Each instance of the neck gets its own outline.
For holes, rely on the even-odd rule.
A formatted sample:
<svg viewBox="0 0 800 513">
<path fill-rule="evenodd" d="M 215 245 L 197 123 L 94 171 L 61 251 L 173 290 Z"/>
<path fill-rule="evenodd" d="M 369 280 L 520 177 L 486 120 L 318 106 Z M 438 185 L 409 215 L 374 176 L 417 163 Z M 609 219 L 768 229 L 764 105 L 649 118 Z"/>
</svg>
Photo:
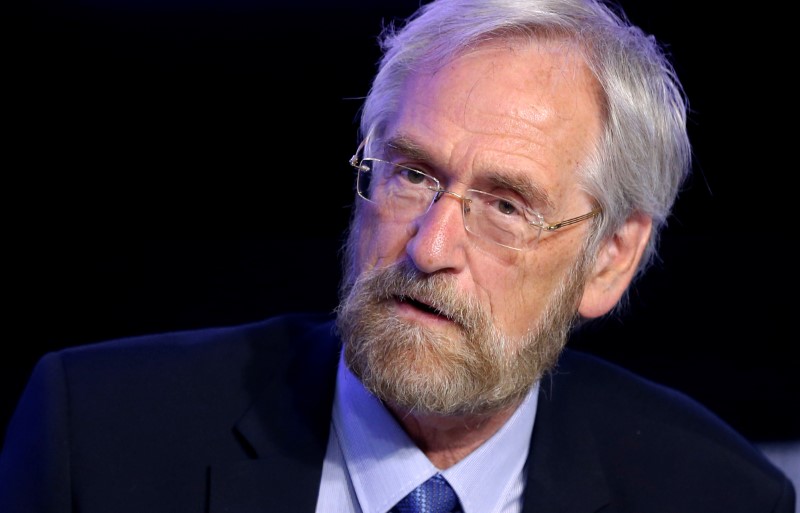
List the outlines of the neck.
<svg viewBox="0 0 800 513">
<path fill-rule="evenodd" d="M 451 467 L 466 457 L 498 431 L 513 414 L 519 403 L 502 410 L 482 415 L 444 416 L 416 414 L 390 406 L 390 410 L 409 436 L 435 466 L 441 470 Z"/>
</svg>

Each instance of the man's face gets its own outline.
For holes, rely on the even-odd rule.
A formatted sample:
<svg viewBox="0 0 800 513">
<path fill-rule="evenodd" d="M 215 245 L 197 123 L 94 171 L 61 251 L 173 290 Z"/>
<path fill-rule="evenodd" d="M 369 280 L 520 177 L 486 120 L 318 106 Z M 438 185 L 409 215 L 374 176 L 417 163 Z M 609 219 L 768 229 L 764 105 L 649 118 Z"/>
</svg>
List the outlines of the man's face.
<svg viewBox="0 0 800 513">
<path fill-rule="evenodd" d="M 580 261 L 588 223 L 542 236 L 535 248 L 517 252 L 476 237 L 464 229 L 461 201 L 446 194 L 425 213 L 409 223 L 382 218 L 369 203 L 361 202 L 350 233 L 345 283 L 349 292 L 338 311 L 348 365 L 376 395 L 407 410 L 442 414 L 487 412 L 518 401 L 535 379 L 551 366 L 565 341 L 581 295 L 585 266 Z M 589 197 L 578 188 L 576 172 L 599 137 L 601 117 L 594 80 L 578 57 L 560 42 L 525 45 L 488 46 L 458 58 L 435 73 L 412 75 L 405 85 L 398 111 L 381 142 L 391 147 L 379 156 L 435 176 L 445 189 L 461 195 L 469 188 L 512 197 L 552 221 L 582 215 L 593 208 Z"/>
</svg>

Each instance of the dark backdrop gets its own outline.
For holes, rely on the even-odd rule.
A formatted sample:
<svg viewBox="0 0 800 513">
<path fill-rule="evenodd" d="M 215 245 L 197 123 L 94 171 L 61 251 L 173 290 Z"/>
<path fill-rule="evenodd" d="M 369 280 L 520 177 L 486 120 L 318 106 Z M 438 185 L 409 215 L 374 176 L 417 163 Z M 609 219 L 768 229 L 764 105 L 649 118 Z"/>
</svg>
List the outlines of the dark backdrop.
<svg viewBox="0 0 800 513">
<path fill-rule="evenodd" d="M 10 168 L 8 224 L 24 228 L 14 247 L 23 260 L 9 272 L 24 288 L 11 298 L 23 313 L 11 315 L 0 367 L 0 430 L 4 426 L 36 359 L 46 351 L 128 335 L 247 322 L 292 309 L 332 310 L 339 278 L 338 248 L 349 214 L 353 173 L 346 163 L 357 145 L 356 118 L 379 54 L 375 38 L 383 22 L 410 14 L 418 3 L 410 0 L 374 1 L 134 0 L 33 0 L 29 27 L 19 42 L 20 68 L 11 81 L 21 86 L 12 100 L 20 115 L 10 149 L 22 157 Z M 696 152 L 695 173 L 662 240 L 663 260 L 631 292 L 631 314 L 601 321 L 570 342 L 696 397 L 750 438 L 758 441 L 800 437 L 798 359 L 789 306 L 794 276 L 789 215 L 796 204 L 786 181 L 790 165 L 780 151 L 793 147 L 776 129 L 776 121 L 786 109 L 782 75 L 765 64 L 774 42 L 752 31 L 752 12 L 715 12 L 687 0 L 674 1 L 624 1 L 629 17 L 669 45 L 693 108 L 689 127 Z"/>
</svg>

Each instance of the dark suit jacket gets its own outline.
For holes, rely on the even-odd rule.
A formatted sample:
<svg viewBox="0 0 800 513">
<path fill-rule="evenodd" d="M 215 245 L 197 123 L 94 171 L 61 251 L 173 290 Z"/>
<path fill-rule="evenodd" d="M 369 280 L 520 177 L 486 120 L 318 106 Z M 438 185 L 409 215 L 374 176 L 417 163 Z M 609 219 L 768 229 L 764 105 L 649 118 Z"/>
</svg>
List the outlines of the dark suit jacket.
<svg viewBox="0 0 800 513">
<path fill-rule="evenodd" d="M 328 436 L 339 345 L 329 318 L 321 315 L 290 315 L 244 326 L 140 337 L 78 347 L 47 355 L 37 365 L 10 424 L 0 460 L 0 511 L 4 513 L 67 512 L 95 513 L 314 512 Z M 793 512 L 795 493 L 790 482 L 746 441 L 693 401 L 589 356 L 567 350 L 556 372 L 543 381 L 529 457 L 529 480 L 524 499 L 525 512 L 728 513 Z"/>
</svg>

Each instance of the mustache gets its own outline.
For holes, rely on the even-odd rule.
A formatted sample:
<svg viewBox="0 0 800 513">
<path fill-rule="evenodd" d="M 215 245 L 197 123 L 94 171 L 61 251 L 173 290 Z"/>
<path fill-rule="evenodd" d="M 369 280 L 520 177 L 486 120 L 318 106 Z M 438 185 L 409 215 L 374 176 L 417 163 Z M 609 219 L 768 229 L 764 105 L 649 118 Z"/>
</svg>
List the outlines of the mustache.
<svg viewBox="0 0 800 513">
<path fill-rule="evenodd" d="M 455 278 L 445 274 L 425 274 L 408 261 L 399 261 L 387 267 L 372 269 L 361 274 L 354 284 L 353 290 L 379 301 L 396 300 L 409 303 L 421 309 L 431 311 L 448 319 L 469 332 L 488 321 L 489 317 L 477 300 L 458 289 Z"/>
</svg>

